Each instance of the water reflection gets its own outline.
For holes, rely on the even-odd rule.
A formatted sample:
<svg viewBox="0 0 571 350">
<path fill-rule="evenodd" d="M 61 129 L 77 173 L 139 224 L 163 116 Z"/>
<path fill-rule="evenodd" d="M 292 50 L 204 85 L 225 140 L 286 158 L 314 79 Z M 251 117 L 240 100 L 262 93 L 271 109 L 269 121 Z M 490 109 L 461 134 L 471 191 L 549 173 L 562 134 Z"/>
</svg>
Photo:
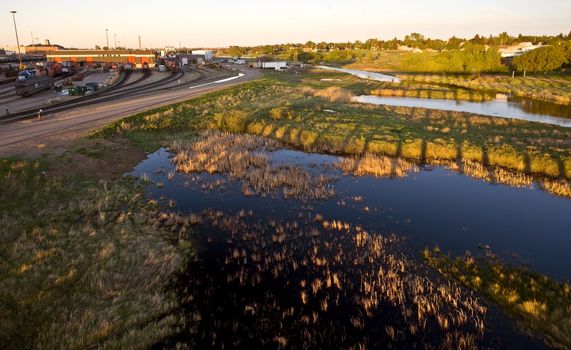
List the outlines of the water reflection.
<svg viewBox="0 0 571 350">
<path fill-rule="evenodd" d="M 564 127 L 571 127 L 571 106 L 559 106 L 555 107 L 551 104 L 546 102 L 542 103 L 535 101 L 511 99 L 507 100 L 499 99 L 481 102 L 475 102 L 441 99 L 432 99 L 424 98 L 402 97 L 368 96 L 367 95 L 353 97 L 354 102 L 379 105 L 401 106 L 410 107 L 419 107 L 431 109 L 474 113 L 489 116 L 530 121 L 556 125 Z M 556 116 L 551 115 L 552 112 Z"/>
<path fill-rule="evenodd" d="M 363 79 L 375 80 L 378 81 L 389 82 L 400 83 L 401 79 L 393 76 L 372 72 L 363 71 L 343 68 L 339 68 L 326 66 L 317 66 L 317 68 L 336 71 L 353 75 Z"/>
<path fill-rule="evenodd" d="M 220 174 L 197 173 L 187 174 L 175 173 L 175 166 L 169 159 L 171 153 L 161 149 L 139 165 L 132 174 L 139 175 L 145 173 L 162 186 L 148 187 L 148 195 L 154 198 L 173 199 L 178 211 L 200 213 L 207 209 L 235 213 L 245 208 L 264 216 L 276 216 L 286 219 L 296 218 L 301 206 L 310 205 L 315 213 L 380 232 L 395 232 L 414 239 L 409 242 L 417 250 L 437 244 L 444 250 L 460 255 L 467 250 L 476 251 L 482 245 L 489 245 L 504 257 L 514 257 L 530 263 L 533 269 L 560 278 L 571 278 L 571 260 L 567 259 L 571 243 L 571 220 L 568 214 L 571 210 L 571 201 L 539 190 L 532 184 L 524 188 L 488 184 L 440 167 L 425 166 L 408 173 L 406 177 L 391 176 L 384 178 L 346 175 L 334 165 L 340 161 L 337 157 L 283 150 L 266 153 L 270 163 L 277 166 L 286 164 L 300 166 L 311 174 L 324 174 L 338 179 L 332 184 L 337 196 L 317 201 L 304 199 L 284 199 L 279 190 L 261 197 L 244 195 L 242 183 Z"/>
</svg>

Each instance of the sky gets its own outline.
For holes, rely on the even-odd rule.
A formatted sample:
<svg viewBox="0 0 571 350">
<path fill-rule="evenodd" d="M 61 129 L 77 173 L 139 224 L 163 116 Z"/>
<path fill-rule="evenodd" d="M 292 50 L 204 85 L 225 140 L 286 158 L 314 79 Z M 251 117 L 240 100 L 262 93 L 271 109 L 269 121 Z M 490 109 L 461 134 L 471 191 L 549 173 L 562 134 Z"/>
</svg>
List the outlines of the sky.
<svg viewBox="0 0 571 350">
<path fill-rule="evenodd" d="M 287 1 L 267 0 L 227 0 L 193 1 L 173 0 L 165 1 L 133 0 L 86 2 L 82 1 L 51 3 L 42 0 L 1 0 L 0 5 L 0 46 L 17 44 L 10 10 L 17 10 L 16 19 L 21 44 L 26 45 L 46 39 L 63 46 L 84 48 L 106 45 L 105 28 L 109 30 L 109 43 L 113 48 L 116 37 L 117 46 L 138 47 L 138 36 L 141 36 L 142 46 L 158 48 L 167 46 L 200 47 L 225 47 L 231 45 L 248 46 L 262 44 L 320 42 L 343 42 L 376 38 L 383 39 L 400 38 L 409 33 L 417 31 L 431 38 L 472 37 L 476 34 L 485 35 L 496 34 L 506 31 L 511 34 L 551 35 L 571 32 L 571 0 L 368 0 L 339 1 L 335 0 L 291 0 Z"/>
</svg>

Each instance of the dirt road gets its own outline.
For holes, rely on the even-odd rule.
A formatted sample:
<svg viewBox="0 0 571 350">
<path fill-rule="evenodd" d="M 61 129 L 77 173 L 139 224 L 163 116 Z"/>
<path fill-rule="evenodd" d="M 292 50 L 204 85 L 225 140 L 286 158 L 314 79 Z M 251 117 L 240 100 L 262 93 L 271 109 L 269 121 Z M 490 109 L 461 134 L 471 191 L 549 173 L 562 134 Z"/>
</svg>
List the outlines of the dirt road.
<svg viewBox="0 0 571 350">
<path fill-rule="evenodd" d="M 237 79 L 214 83 L 198 83 L 192 86 L 174 90 L 157 92 L 150 92 L 141 96 L 127 98 L 79 108 L 47 116 L 40 120 L 32 119 L 8 124 L 0 125 L 0 157 L 20 155 L 38 155 L 62 143 L 82 136 L 93 130 L 103 126 L 108 123 L 146 110 L 186 100 L 256 79 L 262 75 L 259 71 L 248 69 L 241 70 L 244 75 Z"/>
</svg>

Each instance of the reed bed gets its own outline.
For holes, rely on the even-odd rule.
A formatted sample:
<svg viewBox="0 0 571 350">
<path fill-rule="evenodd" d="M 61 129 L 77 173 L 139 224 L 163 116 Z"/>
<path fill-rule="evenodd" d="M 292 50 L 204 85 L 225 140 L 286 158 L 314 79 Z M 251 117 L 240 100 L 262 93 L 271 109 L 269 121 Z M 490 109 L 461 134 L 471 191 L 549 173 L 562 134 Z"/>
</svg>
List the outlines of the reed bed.
<svg viewBox="0 0 571 350">
<path fill-rule="evenodd" d="M 399 158 L 393 158 L 385 156 L 372 154 L 366 154 L 361 157 L 346 157 L 342 158 L 334 165 L 346 174 L 351 174 L 357 176 L 371 175 L 377 177 L 406 177 L 411 172 L 417 172 L 420 168 L 415 164 Z"/>
<path fill-rule="evenodd" d="M 335 195 L 329 179 L 323 176 L 313 176 L 301 167 L 288 165 L 277 165 L 271 164 L 267 152 L 271 152 L 281 146 L 277 142 L 264 137 L 214 132 L 205 132 L 197 140 L 189 142 L 181 141 L 174 142 L 169 149 L 176 154 L 172 160 L 178 171 L 185 173 L 196 173 L 205 172 L 211 174 L 217 173 L 227 175 L 232 179 L 242 183 L 242 192 L 246 195 L 270 195 L 279 190 L 285 198 L 318 199 L 330 198 Z"/>
</svg>

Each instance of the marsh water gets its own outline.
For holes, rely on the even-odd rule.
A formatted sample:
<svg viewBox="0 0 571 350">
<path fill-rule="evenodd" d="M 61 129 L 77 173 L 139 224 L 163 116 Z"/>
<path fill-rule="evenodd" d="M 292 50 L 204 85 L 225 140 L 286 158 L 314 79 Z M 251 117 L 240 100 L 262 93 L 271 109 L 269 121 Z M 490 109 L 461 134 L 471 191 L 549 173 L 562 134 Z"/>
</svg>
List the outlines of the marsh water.
<svg viewBox="0 0 571 350">
<path fill-rule="evenodd" d="M 529 265 L 532 270 L 550 275 L 558 279 L 571 279 L 571 261 L 568 257 L 571 246 L 571 200 L 549 194 L 535 187 L 519 188 L 485 182 L 441 167 L 421 166 L 418 172 L 411 172 L 405 177 L 376 178 L 371 176 L 346 175 L 332 166 L 340 158 L 327 155 L 305 153 L 291 150 L 269 152 L 272 163 L 301 166 L 313 175 L 324 174 L 333 178 L 332 186 L 337 194 L 333 198 L 316 201 L 304 201 L 273 196 L 246 196 L 242 194 L 240 184 L 230 181 L 221 175 L 203 173 L 192 175 L 176 173 L 170 182 L 167 175 L 176 171 L 170 160 L 171 154 L 164 148 L 151 155 L 134 169 L 133 175 L 147 174 L 153 182 L 158 182 L 162 186 L 147 186 L 148 195 L 153 198 L 172 199 L 177 204 L 173 210 L 185 213 L 199 213 L 208 209 L 234 214 L 243 209 L 253 210 L 257 216 L 281 219 L 295 218 L 302 207 L 309 207 L 316 214 L 322 214 L 325 219 L 333 219 L 360 225 L 378 233 L 394 233 L 402 237 L 413 250 L 418 251 L 425 247 L 439 246 L 443 251 L 462 256 L 467 251 L 477 254 L 486 246 L 499 256 L 518 264 Z M 214 188 L 205 185 L 217 181 L 223 184 Z"/>
<path fill-rule="evenodd" d="M 353 102 L 382 105 L 413 107 L 419 107 L 431 109 L 474 113 L 489 116 L 523 120 L 556 125 L 564 127 L 571 127 L 571 106 L 558 104 L 545 101 L 509 96 L 502 96 L 498 98 L 492 98 L 479 102 L 475 102 L 453 99 L 411 97 L 373 96 L 364 95 L 354 97 Z M 366 71 L 325 66 L 317 66 L 317 68 L 331 70 L 352 75 L 364 79 L 396 83 L 400 83 L 402 79 L 389 75 Z M 450 86 L 446 87 L 466 93 L 471 91 Z M 490 92 L 471 92 L 477 94 L 490 95 Z M 434 84 L 435 88 L 443 85 Z"/>
<path fill-rule="evenodd" d="M 405 177 L 400 172 L 385 178 L 344 174 L 338 166 L 340 157 L 282 149 L 263 152 L 271 164 L 270 173 L 289 167 L 299 168 L 310 177 L 326 176 L 329 196 L 321 199 L 287 198 L 285 189 L 259 195 L 246 192 L 240 180 L 227 174 L 199 172 L 183 173 L 177 171 L 172 152 L 161 148 L 138 165 L 131 174 L 139 177 L 145 184 L 146 197 L 157 201 L 172 222 L 195 221 L 189 235 L 196 255 L 173 284 L 181 303 L 181 318 L 184 322 L 181 332 L 161 341 L 155 348 L 175 347 L 181 344 L 199 348 L 212 347 L 285 348 L 289 345 L 310 347 L 381 348 L 393 343 L 401 348 L 431 347 L 453 348 L 466 343 L 491 348 L 545 348 L 540 341 L 519 333 L 512 322 L 495 307 L 480 309 L 480 301 L 467 291 L 449 285 L 423 264 L 419 253 L 424 247 L 439 246 L 443 252 L 461 255 L 468 251 L 477 256 L 492 252 L 515 264 L 527 264 L 534 270 L 562 279 L 571 277 L 571 261 L 567 258 L 571 243 L 571 200 L 554 196 L 535 188 L 515 188 L 487 183 L 440 167 L 414 166 Z M 421 316 L 427 301 L 432 304 L 433 316 Z M 451 318 L 452 329 L 442 325 L 440 317 Z M 471 317 L 461 322 L 453 316 L 467 313 Z M 420 323 L 409 317 L 418 308 Z M 452 307 L 440 293 L 456 300 Z"/>
<path fill-rule="evenodd" d="M 336 71 L 353 75 L 360 78 L 379 81 L 388 82 L 400 83 L 401 79 L 390 75 L 372 72 L 343 68 L 332 67 L 326 66 L 317 66 L 317 68 Z"/>
<path fill-rule="evenodd" d="M 526 99 L 513 99 L 509 98 L 495 99 L 489 101 L 475 102 L 445 99 L 438 99 L 407 97 L 365 96 L 354 96 L 354 102 L 380 105 L 419 107 L 432 109 L 474 113 L 489 116 L 530 121 L 556 125 L 564 127 L 571 127 L 571 106 L 566 106 L 545 102 Z"/>
</svg>

